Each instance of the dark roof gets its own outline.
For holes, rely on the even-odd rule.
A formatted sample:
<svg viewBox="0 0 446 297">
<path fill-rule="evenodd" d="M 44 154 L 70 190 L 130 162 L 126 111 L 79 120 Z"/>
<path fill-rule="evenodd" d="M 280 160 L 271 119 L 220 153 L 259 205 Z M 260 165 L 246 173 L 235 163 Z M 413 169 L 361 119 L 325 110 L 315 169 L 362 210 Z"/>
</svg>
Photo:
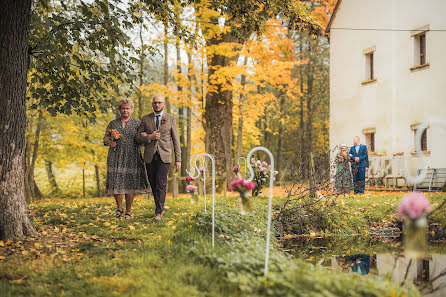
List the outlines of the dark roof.
<svg viewBox="0 0 446 297">
<path fill-rule="evenodd" d="M 331 32 L 330 31 L 330 30 L 332 23 L 336 16 L 336 14 L 340 5 L 341 5 L 342 0 L 338 0 L 331 16 L 325 31 L 327 33 Z"/>
</svg>

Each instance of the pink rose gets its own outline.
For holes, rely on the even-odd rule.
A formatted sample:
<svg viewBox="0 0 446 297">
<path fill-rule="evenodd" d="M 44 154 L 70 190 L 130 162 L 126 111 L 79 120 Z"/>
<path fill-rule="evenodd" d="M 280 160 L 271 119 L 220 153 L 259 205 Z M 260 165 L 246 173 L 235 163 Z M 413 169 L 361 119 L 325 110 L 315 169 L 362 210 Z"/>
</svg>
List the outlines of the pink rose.
<svg viewBox="0 0 446 297">
<path fill-rule="evenodd" d="M 397 211 L 399 216 L 404 219 L 408 218 L 414 220 L 419 218 L 425 213 L 431 213 L 431 208 L 430 204 L 428 200 L 423 193 L 419 192 L 412 192 L 403 197 L 401 201 Z"/>
<path fill-rule="evenodd" d="M 186 191 L 188 192 L 192 192 L 198 189 L 198 187 L 193 185 L 187 185 L 186 187 Z"/>
</svg>

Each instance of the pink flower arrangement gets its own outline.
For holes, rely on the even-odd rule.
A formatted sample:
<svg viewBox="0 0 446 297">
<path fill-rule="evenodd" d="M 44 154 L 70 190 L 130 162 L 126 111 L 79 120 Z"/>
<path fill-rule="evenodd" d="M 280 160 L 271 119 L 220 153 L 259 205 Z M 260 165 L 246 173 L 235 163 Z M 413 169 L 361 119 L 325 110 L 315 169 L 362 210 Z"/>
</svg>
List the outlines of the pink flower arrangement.
<svg viewBox="0 0 446 297">
<path fill-rule="evenodd" d="M 186 191 L 189 192 L 193 192 L 198 189 L 198 187 L 194 185 L 187 185 L 186 187 Z"/>
<path fill-rule="evenodd" d="M 235 173 L 241 172 L 240 171 L 240 167 L 239 166 L 235 166 L 233 170 L 234 172 Z"/>
<path fill-rule="evenodd" d="M 187 176 L 186 179 L 187 182 L 191 182 L 195 180 L 195 179 L 189 176 Z"/>
<path fill-rule="evenodd" d="M 231 182 L 231 183 L 228 188 L 229 191 L 232 191 L 242 193 L 252 190 L 255 186 L 256 185 L 252 182 L 245 182 L 245 180 L 243 179 L 238 179 Z"/>
<path fill-rule="evenodd" d="M 431 212 L 431 207 L 429 202 L 423 193 L 419 192 L 412 192 L 404 197 L 401 201 L 397 211 L 399 216 L 404 219 L 408 219 L 415 220 L 421 217 L 423 214 Z"/>
</svg>

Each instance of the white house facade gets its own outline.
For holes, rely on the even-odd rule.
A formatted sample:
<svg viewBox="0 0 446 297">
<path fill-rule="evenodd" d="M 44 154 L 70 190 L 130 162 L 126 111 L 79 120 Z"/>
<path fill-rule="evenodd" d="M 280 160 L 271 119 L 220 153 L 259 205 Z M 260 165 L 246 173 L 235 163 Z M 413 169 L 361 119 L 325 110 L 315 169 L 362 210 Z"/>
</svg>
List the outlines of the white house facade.
<svg viewBox="0 0 446 297">
<path fill-rule="evenodd" d="M 421 159 L 425 161 L 430 168 L 446 168 L 446 16 L 446 0 L 339 0 L 327 28 L 330 39 L 330 141 L 331 147 L 344 143 L 351 145 L 353 136 L 357 135 L 361 137 L 361 142 L 368 146 L 370 161 L 377 157 L 390 160 L 396 156 L 402 159 L 408 173 L 414 175 L 417 169 L 422 168 Z M 427 123 L 427 128 L 418 143 L 422 150 L 421 154 L 415 154 L 416 132 L 422 123 Z"/>
</svg>

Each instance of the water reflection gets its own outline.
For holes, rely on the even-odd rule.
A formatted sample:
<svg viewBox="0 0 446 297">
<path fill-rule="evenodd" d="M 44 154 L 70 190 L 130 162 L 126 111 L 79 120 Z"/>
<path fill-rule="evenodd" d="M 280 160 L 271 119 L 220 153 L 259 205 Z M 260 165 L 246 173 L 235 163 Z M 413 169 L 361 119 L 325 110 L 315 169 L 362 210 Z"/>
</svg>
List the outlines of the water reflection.
<svg viewBox="0 0 446 297">
<path fill-rule="evenodd" d="M 330 269 L 345 273 L 355 273 L 359 274 L 363 277 L 369 277 L 369 275 L 378 275 L 390 277 L 397 283 L 412 282 L 417 285 L 424 296 L 435 297 L 446 296 L 446 243 L 439 243 L 431 246 L 431 250 L 429 256 L 422 258 L 410 260 L 403 255 L 400 243 L 397 241 L 390 241 L 386 242 L 367 237 L 355 237 L 354 241 L 352 238 L 337 237 L 339 238 L 318 238 L 314 239 L 304 238 L 292 240 L 282 244 L 286 250 L 315 264 L 322 265 Z"/>
</svg>

